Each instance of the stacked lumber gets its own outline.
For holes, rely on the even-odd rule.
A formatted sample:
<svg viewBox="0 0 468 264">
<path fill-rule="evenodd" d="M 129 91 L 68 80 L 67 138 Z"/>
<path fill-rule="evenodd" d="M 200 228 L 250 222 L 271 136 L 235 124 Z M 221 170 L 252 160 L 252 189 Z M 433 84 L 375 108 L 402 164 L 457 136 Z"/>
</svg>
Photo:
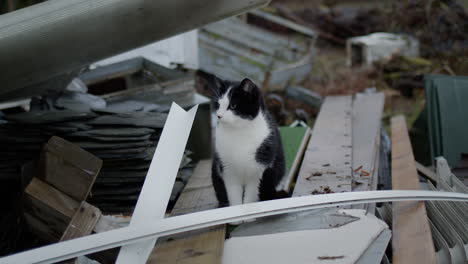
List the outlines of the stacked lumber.
<svg viewBox="0 0 468 264">
<path fill-rule="evenodd" d="M 94 112 L 80 112 L 71 110 L 53 111 L 35 111 L 16 114 L 8 114 L 3 117 L 4 121 L 0 126 L 0 143 L 2 147 L 0 161 L 0 172 L 3 176 L 1 180 L 7 177 L 19 179 L 21 166 L 29 161 L 36 159 L 43 144 L 53 135 L 59 136 L 77 145 L 103 160 L 103 167 L 93 187 L 88 201 L 97 206 L 105 212 L 131 212 L 136 202 L 154 153 L 156 146 L 167 116 L 165 113 L 145 112 L 138 112 L 118 113 L 110 110 L 102 109 Z M 181 181 L 186 182 L 191 172 L 187 170 L 181 170 Z M 183 166 L 187 165 L 189 160 L 184 158 Z"/>
</svg>

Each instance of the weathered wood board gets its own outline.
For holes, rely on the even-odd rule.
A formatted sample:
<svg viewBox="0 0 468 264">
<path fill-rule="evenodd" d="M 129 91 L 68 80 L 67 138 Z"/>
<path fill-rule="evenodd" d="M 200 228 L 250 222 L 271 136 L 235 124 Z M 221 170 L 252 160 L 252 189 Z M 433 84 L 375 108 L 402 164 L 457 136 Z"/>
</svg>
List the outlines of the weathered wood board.
<svg viewBox="0 0 468 264">
<path fill-rule="evenodd" d="M 353 191 L 363 191 L 371 189 L 371 180 L 374 174 L 378 172 L 376 165 L 378 160 L 380 136 L 381 119 L 384 103 L 384 93 L 370 93 L 368 94 L 357 94 L 353 106 L 353 135 L 352 139 L 353 143 L 352 154 L 354 175 L 353 176 L 353 181 L 362 183 L 354 186 Z"/>
<path fill-rule="evenodd" d="M 91 234 L 96 224 L 102 215 L 99 209 L 83 201 L 78 209 L 75 213 L 68 225 L 61 238 L 60 241 L 63 241 L 84 236 Z M 78 259 L 74 258 L 66 261 L 60 262 L 60 264 L 72 264 L 79 263 Z"/>
<path fill-rule="evenodd" d="M 41 237 L 42 239 L 46 239 L 52 242 L 58 242 L 68 225 L 68 224 L 79 207 L 80 203 L 46 183 L 37 178 L 33 178 L 31 182 L 25 190 L 27 197 L 25 205 L 25 216 L 28 222 Z"/>
<path fill-rule="evenodd" d="M 313 129 L 311 138 L 307 147 L 302 165 L 300 169 L 293 194 L 293 196 L 301 196 L 321 193 L 342 192 L 351 191 L 352 171 L 351 157 L 352 147 L 352 100 L 351 96 L 330 96 L 325 98 Z"/>
<path fill-rule="evenodd" d="M 353 103 L 352 138 L 352 157 L 353 179 L 352 191 L 359 191 L 376 190 L 378 178 L 378 167 L 380 156 L 380 138 L 381 120 L 384 103 L 384 93 L 358 93 Z M 359 209 L 367 208 L 374 214 L 375 204 L 363 204 L 351 206 L 352 208 Z"/>
<path fill-rule="evenodd" d="M 102 161 L 90 153 L 82 149 L 78 146 L 59 137 L 53 136 L 48 142 L 41 153 L 39 165 L 41 171 L 39 178 L 48 183 L 69 196 L 78 201 L 82 201 L 86 199 L 97 176 L 102 166 Z"/>
<path fill-rule="evenodd" d="M 223 225 L 215 229 L 195 235 L 176 239 L 176 240 L 164 243 L 158 243 L 156 246 L 147 263 L 161 263 L 194 264 L 208 264 L 221 263 L 221 259 L 222 255 L 225 236 L 225 229 Z"/>
<path fill-rule="evenodd" d="M 392 243 L 393 251 L 393 263 L 397 264 L 402 263 L 436 263 L 436 255 L 424 202 L 418 202 L 411 201 L 407 202 L 393 202 L 393 239 Z M 414 158 L 412 151 L 404 116 L 396 116 L 391 119 L 392 155 L 392 184 L 394 190 L 418 190 L 420 186 Z"/>
<path fill-rule="evenodd" d="M 215 196 L 215 193 L 211 181 L 211 160 L 201 160 L 195 169 L 184 190 L 179 197 L 171 213 L 174 216 L 212 209 L 218 207 L 218 202 Z"/>
<path fill-rule="evenodd" d="M 97 208 L 84 201 L 83 201 L 80 206 L 71 219 L 70 223 L 61 237 L 60 241 L 63 241 L 83 236 L 91 234 L 94 228 L 101 216 L 101 211 Z"/>
<path fill-rule="evenodd" d="M 198 263 L 202 264 L 220 263 L 223 250 L 225 235 L 225 225 L 218 226 L 185 235 L 179 236 L 172 238 L 161 238 L 161 241 L 167 240 L 164 242 L 158 242 L 150 256 L 148 263 L 175 263 L 179 264 L 186 263 Z M 216 208 L 218 204 L 211 181 L 211 160 L 201 160 L 195 169 L 193 174 L 172 210 L 171 215 L 179 215 Z"/>
</svg>

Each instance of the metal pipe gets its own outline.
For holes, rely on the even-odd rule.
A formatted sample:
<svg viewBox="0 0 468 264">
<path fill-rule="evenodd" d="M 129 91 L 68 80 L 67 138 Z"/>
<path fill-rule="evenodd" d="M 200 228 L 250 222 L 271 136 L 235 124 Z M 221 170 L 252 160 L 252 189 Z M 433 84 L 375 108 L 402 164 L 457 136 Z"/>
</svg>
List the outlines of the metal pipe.
<svg viewBox="0 0 468 264">
<path fill-rule="evenodd" d="M 45 2 L 0 16 L 0 100 L 4 99 L 2 95 L 7 94 L 11 97 L 14 91 L 76 70 L 95 61 L 184 32 L 221 19 L 267 4 L 269 0 L 148 0 L 50 0 Z"/>
</svg>

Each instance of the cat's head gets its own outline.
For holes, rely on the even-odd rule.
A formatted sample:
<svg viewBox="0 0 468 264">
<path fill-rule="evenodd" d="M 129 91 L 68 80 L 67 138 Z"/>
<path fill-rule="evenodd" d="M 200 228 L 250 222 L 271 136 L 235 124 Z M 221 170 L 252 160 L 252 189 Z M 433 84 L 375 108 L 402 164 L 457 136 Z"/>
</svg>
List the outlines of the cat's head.
<svg viewBox="0 0 468 264">
<path fill-rule="evenodd" d="M 223 80 L 214 75 L 199 71 L 198 73 L 198 77 L 203 79 L 204 86 L 211 91 L 213 107 L 216 113 L 218 120 L 221 124 L 238 126 L 239 125 L 246 121 L 255 119 L 261 112 L 264 108 L 264 103 L 261 92 L 258 86 L 248 78 L 246 78 L 239 82 Z"/>
</svg>

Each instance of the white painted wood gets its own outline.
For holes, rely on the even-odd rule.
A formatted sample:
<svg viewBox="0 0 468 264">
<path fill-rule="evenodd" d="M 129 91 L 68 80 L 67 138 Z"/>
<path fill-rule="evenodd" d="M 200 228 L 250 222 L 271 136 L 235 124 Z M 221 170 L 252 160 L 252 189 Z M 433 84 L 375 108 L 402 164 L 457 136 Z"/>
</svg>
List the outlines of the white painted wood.
<svg viewBox="0 0 468 264">
<path fill-rule="evenodd" d="M 357 186 L 352 190 L 357 189 L 368 190 L 370 181 L 369 180 L 377 169 L 375 165 L 379 150 L 381 119 L 384 103 L 384 93 L 357 93 L 353 105 L 353 135 L 352 139 L 353 145 L 352 155 L 353 171 L 353 179 L 364 181 L 368 184 L 362 184 Z"/>
<path fill-rule="evenodd" d="M 135 49 L 93 63 L 91 67 L 99 67 L 130 59 L 137 57 L 143 57 L 149 60 L 169 68 L 173 68 L 178 64 L 190 69 L 198 69 L 199 65 L 198 46 L 198 30 L 194 30 L 181 34 Z"/>
<path fill-rule="evenodd" d="M 376 190 L 378 178 L 378 167 L 380 155 L 380 138 L 381 120 L 384 103 L 384 93 L 358 93 L 353 103 L 352 140 L 352 158 L 353 180 L 353 191 L 357 191 Z M 367 205 L 357 205 L 355 209 L 361 209 L 365 207 L 374 214 L 375 209 L 375 205 L 365 204 Z"/>
<path fill-rule="evenodd" d="M 165 124 L 151 163 L 143 186 L 130 222 L 130 226 L 135 227 L 142 226 L 151 221 L 156 221 L 164 217 L 173 186 L 183 155 L 190 132 L 199 105 L 197 105 L 187 112 L 175 103 L 173 103 Z M 137 264 L 146 262 L 158 238 L 154 238 L 150 240 L 122 247 L 119 253 L 116 263 L 130 263 Z"/>
<path fill-rule="evenodd" d="M 366 210 L 339 210 L 339 214 L 348 215 L 359 219 L 339 227 L 322 229 L 293 231 L 262 235 L 239 237 L 232 238 L 225 241 L 222 264 L 235 264 L 233 263 L 252 264 L 262 263 L 275 264 L 291 263 L 298 264 L 323 263 L 351 264 L 356 262 L 364 251 L 373 243 L 384 230 L 388 230 L 388 226 L 381 220 L 371 214 L 366 214 Z"/>
<path fill-rule="evenodd" d="M 110 231 L 70 240 L 12 255 L 0 259 L 0 264 L 14 263 L 19 264 L 52 263 L 124 245 L 135 243 L 162 236 L 174 234 L 226 223 L 279 214 L 303 211 L 307 210 L 365 203 L 370 203 L 394 201 L 407 201 L 412 200 L 425 201 L 436 200 L 468 202 L 468 194 L 434 191 L 410 191 L 401 190 L 397 191 L 382 191 L 350 192 L 288 198 L 221 208 L 169 218 L 147 223 L 143 226 L 122 228 Z"/>
<path fill-rule="evenodd" d="M 330 96 L 325 98 L 318 116 L 312 131 L 312 135 L 306 150 L 296 183 L 293 196 L 300 196 L 320 193 L 335 192 L 335 193 L 351 191 L 351 179 L 352 175 L 351 160 L 351 151 L 352 137 L 351 122 L 352 100 L 351 96 Z"/>
</svg>

